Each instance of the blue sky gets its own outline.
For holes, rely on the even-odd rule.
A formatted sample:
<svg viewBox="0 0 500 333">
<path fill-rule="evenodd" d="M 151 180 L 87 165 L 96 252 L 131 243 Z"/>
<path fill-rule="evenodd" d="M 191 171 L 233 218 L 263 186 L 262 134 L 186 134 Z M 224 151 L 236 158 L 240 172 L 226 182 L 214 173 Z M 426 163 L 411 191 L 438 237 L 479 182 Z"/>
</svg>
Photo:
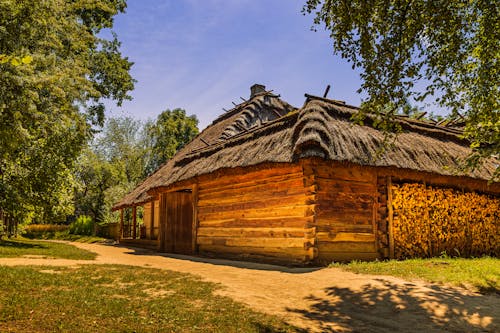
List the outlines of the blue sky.
<svg viewBox="0 0 500 333">
<path fill-rule="evenodd" d="M 127 12 L 116 17 L 114 29 L 122 43 L 121 52 L 135 63 L 132 69 L 132 76 L 138 81 L 130 102 L 125 102 L 121 108 L 109 104 L 108 116 L 130 116 L 143 120 L 156 117 L 161 111 L 178 107 L 186 109 L 187 113 L 197 115 L 202 129 L 223 112 L 222 108 L 231 109 L 232 102 L 241 103 L 240 97 L 248 98 L 250 85 L 260 82 L 296 107 L 304 103 L 304 93 L 322 95 L 328 83 L 332 86 L 328 96 L 358 106 L 362 98 L 356 93 L 361 83 L 357 72 L 344 60 L 334 55 L 328 33 L 319 28 L 317 32 L 311 31 L 313 16 L 300 14 L 304 1 L 296 0 L 129 0 Z"/>
</svg>

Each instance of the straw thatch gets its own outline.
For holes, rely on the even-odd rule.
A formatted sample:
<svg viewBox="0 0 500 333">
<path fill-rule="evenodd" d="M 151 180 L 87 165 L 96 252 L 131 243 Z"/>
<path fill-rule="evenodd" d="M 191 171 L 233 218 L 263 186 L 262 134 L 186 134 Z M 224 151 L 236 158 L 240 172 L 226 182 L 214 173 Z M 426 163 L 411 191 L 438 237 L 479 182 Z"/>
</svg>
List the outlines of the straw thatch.
<svg viewBox="0 0 500 333">
<path fill-rule="evenodd" d="M 499 160 L 491 160 L 471 173 L 460 169 L 461 163 L 471 152 L 467 142 L 460 137 L 461 132 L 457 129 L 444 127 L 403 117 L 397 117 L 397 121 L 403 130 L 389 147 L 385 143 L 383 133 L 372 127 L 373 119 L 368 115 L 363 126 L 353 123 L 350 118 L 359 110 L 342 102 L 306 95 L 307 99 L 303 108 L 296 110 L 276 96 L 268 93 L 258 95 L 223 115 L 216 120 L 170 160 L 118 203 L 113 209 L 144 203 L 150 200 L 147 191 L 156 188 L 167 187 L 177 182 L 225 168 L 245 167 L 268 162 L 275 163 L 288 163 L 309 157 L 319 157 L 329 160 L 354 163 L 360 165 L 379 167 L 389 167 L 428 172 L 441 175 L 462 176 L 485 180 L 490 180 Z"/>
<path fill-rule="evenodd" d="M 128 206 L 139 205 L 149 201 L 153 198 L 146 191 L 159 186 L 170 184 L 178 180 L 187 179 L 186 177 L 192 173 L 187 170 L 192 168 L 179 168 L 178 163 L 187 157 L 197 153 L 220 148 L 231 142 L 231 138 L 237 138 L 244 134 L 257 128 L 264 127 L 270 122 L 294 110 L 292 106 L 280 99 L 278 95 L 272 94 L 271 91 L 257 94 L 247 101 L 238 105 L 220 116 L 210 125 L 200 133 L 189 143 L 184 147 L 170 160 L 166 162 L 115 205 L 114 204 L 113 210 Z M 199 168 L 195 169 L 200 173 Z"/>
</svg>

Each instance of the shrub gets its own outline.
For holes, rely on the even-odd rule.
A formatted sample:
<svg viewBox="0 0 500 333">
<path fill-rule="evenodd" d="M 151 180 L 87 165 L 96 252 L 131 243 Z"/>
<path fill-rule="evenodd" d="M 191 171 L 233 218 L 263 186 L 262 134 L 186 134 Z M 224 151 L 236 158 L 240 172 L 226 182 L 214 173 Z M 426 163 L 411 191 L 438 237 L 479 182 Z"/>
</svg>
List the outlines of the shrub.
<svg viewBox="0 0 500 333">
<path fill-rule="evenodd" d="M 64 232 L 68 230 L 68 225 L 46 224 L 31 224 L 25 226 L 22 235 L 27 238 L 34 239 L 34 238 L 43 239 L 49 239 L 53 238 L 56 233 Z"/>
<path fill-rule="evenodd" d="M 91 217 L 89 216 L 81 215 L 74 222 L 73 221 L 69 227 L 69 232 L 70 234 L 79 235 L 93 235 L 94 231 L 94 222 L 93 222 Z"/>
</svg>

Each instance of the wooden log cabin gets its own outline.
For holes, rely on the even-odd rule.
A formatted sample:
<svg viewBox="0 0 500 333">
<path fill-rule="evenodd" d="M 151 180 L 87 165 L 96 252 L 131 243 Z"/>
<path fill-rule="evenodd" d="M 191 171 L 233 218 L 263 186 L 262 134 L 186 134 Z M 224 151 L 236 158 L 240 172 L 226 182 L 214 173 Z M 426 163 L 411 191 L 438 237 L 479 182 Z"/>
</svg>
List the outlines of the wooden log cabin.
<svg viewBox="0 0 500 333">
<path fill-rule="evenodd" d="M 260 85 L 253 85 L 249 100 L 223 114 L 153 174 L 113 207 L 121 212 L 121 230 L 136 223 L 136 206 L 144 207 L 144 237 L 122 233 L 122 243 L 153 248 L 163 252 L 208 255 L 244 259 L 303 264 L 359 259 L 364 260 L 438 255 L 443 251 L 460 251 L 461 255 L 499 254 L 500 183 L 491 181 L 499 160 L 492 158 L 474 171 L 463 171 L 460 164 L 471 152 L 458 127 L 442 125 L 398 116 L 395 120 L 402 130 L 390 146 L 384 146 L 384 134 L 373 127 L 373 119 L 369 114 L 362 126 L 350 120 L 359 110 L 340 101 L 306 95 L 305 105 L 299 109 L 293 107 Z M 133 211 L 124 215 L 124 209 Z"/>
</svg>

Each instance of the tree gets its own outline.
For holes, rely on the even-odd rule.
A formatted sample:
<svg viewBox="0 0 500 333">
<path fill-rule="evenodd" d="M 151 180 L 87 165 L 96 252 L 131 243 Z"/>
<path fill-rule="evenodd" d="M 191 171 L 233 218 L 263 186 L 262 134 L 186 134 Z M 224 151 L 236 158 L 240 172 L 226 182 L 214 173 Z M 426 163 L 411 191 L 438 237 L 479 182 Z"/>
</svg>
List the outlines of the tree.
<svg viewBox="0 0 500 333">
<path fill-rule="evenodd" d="M 360 68 L 363 83 L 359 92 L 365 91 L 368 96 L 361 111 L 375 112 L 386 127 L 396 112 L 403 107 L 408 100 L 422 102 L 431 100 L 449 111 L 452 117 L 463 116 L 466 120 L 465 137 L 469 139 L 474 152 L 469 161 L 474 165 L 482 158 L 500 156 L 500 95 L 499 91 L 500 73 L 500 8 L 495 1 L 482 0 L 432 1 L 420 0 L 383 1 L 308 0 L 303 8 L 304 13 L 315 13 L 314 25 L 323 24 L 330 34 L 335 52 L 353 63 L 353 68 Z M 416 87 L 416 82 L 422 82 L 427 86 L 423 90 Z M 495 173 L 496 180 L 500 175 L 500 166 Z M 389 112 L 380 112 L 389 105 Z"/>
<path fill-rule="evenodd" d="M 120 105 L 124 99 L 130 99 L 127 92 L 133 89 L 134 81 L 129 74 L 132 63 L 119 52 L 120 44 L 114 34 L 111 40 L 103 39 L 99 33 L 104 29 L 111 28 L 115 14 L 125 11 L 126 5 L 125 0 L 49 0 L 41 1 L 19 0 L 0 0 L 0 209 L 11 215 L 25 215 L 41 207 L 46 211 L 53 207 L 51 214 L 61 213 L 53 205 L 66 205 L 68 189 L 72 180 L 72 169 L 76 159 L 93 134 L 92 126 L 103 124 L 104 114 L 103 99 L 113 99 Z"/>
<path fill-rule="evenodd" d="M 162 164 L 169 159 L 180 149 L 194 138 L 198 133 L 198 120 L 195 115 L 186 116 L 186 111 L 179 108 L 172 110 L 168 109 L 164 111 L 157 117 L 156 122 L 148 122 L 146 125 L 146 146 L 148 149 L 148 162 L 146 168 L 148 174 L 156 170 Z"/>
</svg>

